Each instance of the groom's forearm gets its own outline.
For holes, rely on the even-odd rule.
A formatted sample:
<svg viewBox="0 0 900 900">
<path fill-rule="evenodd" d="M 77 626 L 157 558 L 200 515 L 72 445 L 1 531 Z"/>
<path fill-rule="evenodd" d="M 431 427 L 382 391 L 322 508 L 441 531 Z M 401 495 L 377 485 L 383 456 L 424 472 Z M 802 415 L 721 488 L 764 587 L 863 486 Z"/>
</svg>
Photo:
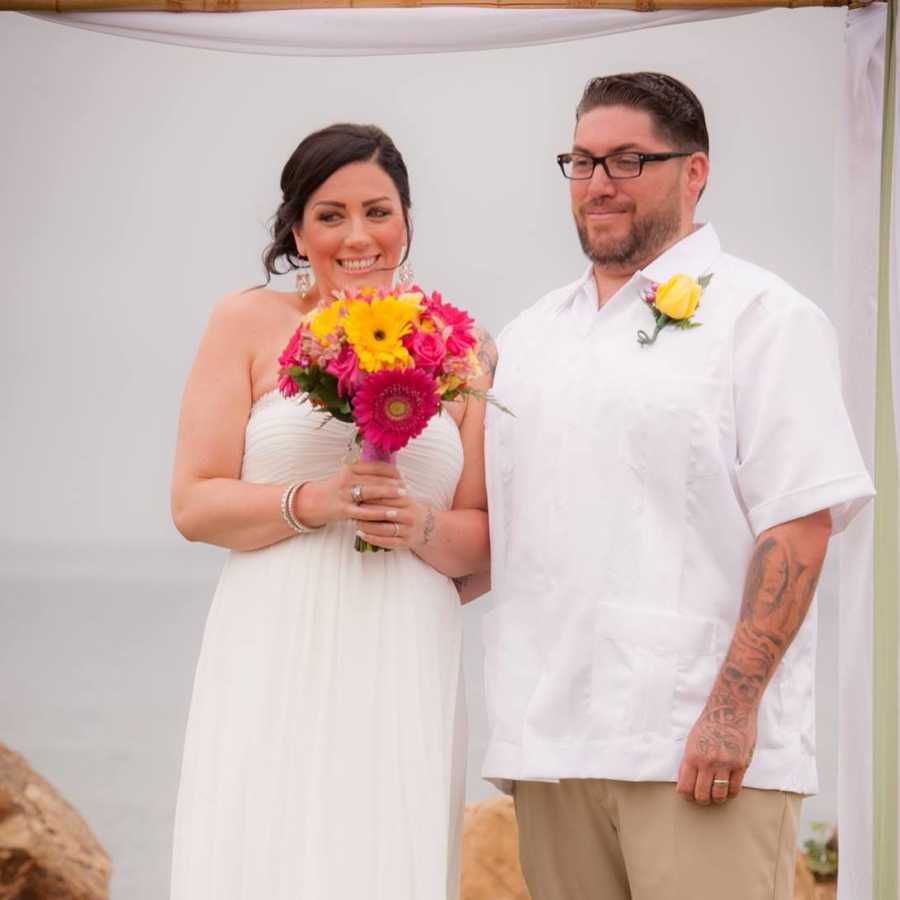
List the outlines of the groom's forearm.
<svg viewBox="0 0 900 900">
<path fill-rule="evenodd" d="M 824 560 L 831 528 L 831 514 L 826 510 L 778 525 L 762 533 L 757 540 L 746 578 L 740 614 L 729 649 L 701 717 L 705 722 L 706 749 L 712 754 L 720 747 L 730 746 L 733 752 L 749 752 L 753 747 L 745 747 L 748 720 L 755 718 L 766 687 L 806 617 Z"/>
</svg>

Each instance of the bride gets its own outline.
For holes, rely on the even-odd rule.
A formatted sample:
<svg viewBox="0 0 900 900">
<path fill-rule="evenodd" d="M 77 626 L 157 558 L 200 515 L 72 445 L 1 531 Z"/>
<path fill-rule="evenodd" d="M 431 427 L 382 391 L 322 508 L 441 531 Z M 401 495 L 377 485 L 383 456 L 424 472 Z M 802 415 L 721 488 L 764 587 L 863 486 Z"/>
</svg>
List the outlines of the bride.
<svg viewBox="0 0 900 900">
<path fill-rule="evenodd" d="M 457 900 L 464 782 L 465 717 L 461 670 L 461 598 L 471 595 L 453 585 L 490 567 L 483 462 L 483 401 L 450 402 L 398 456 L 398 465 L 355 462 L 348 452 L 356 429 L 281 396 L 276 387 L 279 354 L 303 317 L 340 289 L 389 288 L 410 240 L 408 175 L 402 157 L 388 136 L 373 126 L 335 125 L 309 135 L 296 149 L 281 174 L 282 200 L 264 262 L 270 276 L 280 259 L 315 276 L 298 278 L 297 294 L 262 288 L 227 296 L 215 307 L 185 388 L 172 489 L 173 519 L 185 538 L 230 548 L 210 610 L 195 678 L 176 814 L 171 899 L 183 900 Z M 477 387 L 488 387 L 496 352 L 485 334 L 478 350 L 486 371 Z M 393 553 L 359 553 L 353 548 L 356 533 Z"/>
</svg>

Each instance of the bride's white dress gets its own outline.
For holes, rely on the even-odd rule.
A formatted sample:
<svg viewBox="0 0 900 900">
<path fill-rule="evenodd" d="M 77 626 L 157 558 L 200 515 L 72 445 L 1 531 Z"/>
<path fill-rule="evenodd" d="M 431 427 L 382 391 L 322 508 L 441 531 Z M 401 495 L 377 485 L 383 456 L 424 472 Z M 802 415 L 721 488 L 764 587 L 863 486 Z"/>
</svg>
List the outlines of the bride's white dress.
<svg viewBox="0 0 900 900">
<path fill-rule="evenodd" d="M 255 551 L 231 553 L 222 572 L 206 625 L 191 704 L 176 815 L 171 900 L 456 900 L 458 895 L 459 845 L 464 790 L 465 717 L 461 667 L 461 609 L 453 582 L 407 551 L 361 554 L 354 550 L 354 528 L 347 521 Z M 241 479 L 261 484 L 324 478 L 338 469 L 354 431 L 353 426 L 331 420 L 272 391 L 254 403 L 247 427 Z M 441 509 L 449 508 L 463 466 L 462 446 L 456 423 L 447 413 L 433 418 L 424 432 L 399 453 L 398 465 L 413 496 Z"/>
</svg>

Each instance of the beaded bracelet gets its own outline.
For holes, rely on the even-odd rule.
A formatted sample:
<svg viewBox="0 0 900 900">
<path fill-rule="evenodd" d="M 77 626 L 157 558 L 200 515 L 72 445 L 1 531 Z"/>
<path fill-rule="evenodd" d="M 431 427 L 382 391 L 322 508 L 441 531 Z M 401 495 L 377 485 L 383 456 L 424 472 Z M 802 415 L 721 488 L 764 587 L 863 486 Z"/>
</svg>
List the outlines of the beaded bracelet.
<svg viewBox="0 0 900 900">
<path fill-rule="evenodd" d="M 309 527 L 305 525 L 294 515 L 293 508 L 293 502 L 294 496 L 307 482 L 293 482 L 283 493 L 281 499 L 281 513 L 284 520 L 297 534 L 308 534 L 324 526 Z"/>
</svg>

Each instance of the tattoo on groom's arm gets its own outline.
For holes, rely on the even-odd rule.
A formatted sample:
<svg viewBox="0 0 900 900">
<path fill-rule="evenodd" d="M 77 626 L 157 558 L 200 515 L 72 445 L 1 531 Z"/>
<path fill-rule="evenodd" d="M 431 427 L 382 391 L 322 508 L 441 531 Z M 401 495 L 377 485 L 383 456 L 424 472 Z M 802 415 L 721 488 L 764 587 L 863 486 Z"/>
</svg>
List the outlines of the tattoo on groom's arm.
<svg viewBox="0 0 900 900">
<path fill-rule="evenodd" d="M 806 522 L 799 520 L 771 529 L 758 541 L 748 570 L 740 614 L 731 645 L 701 718 L 705 727 L 699 750 L 708 756 L 721 749 L 737 754 L 752 749 L 743 746 L 745 739 L 743 730 L 758 707 L 767 684 L 801 626 L 813 597 L 823 561 L 830 527 L 823 528 L 824 519 Z"/>
<path fill-rule="evenodd" d="M 476 351 L 476 355 L 482 369 L 482 373 L 488 376 L 492 382 L 498 363 L 498 353 L 496 345 L 490 333 L 479 327 L 477 331 L 478 343 Z"/>
</svg>

